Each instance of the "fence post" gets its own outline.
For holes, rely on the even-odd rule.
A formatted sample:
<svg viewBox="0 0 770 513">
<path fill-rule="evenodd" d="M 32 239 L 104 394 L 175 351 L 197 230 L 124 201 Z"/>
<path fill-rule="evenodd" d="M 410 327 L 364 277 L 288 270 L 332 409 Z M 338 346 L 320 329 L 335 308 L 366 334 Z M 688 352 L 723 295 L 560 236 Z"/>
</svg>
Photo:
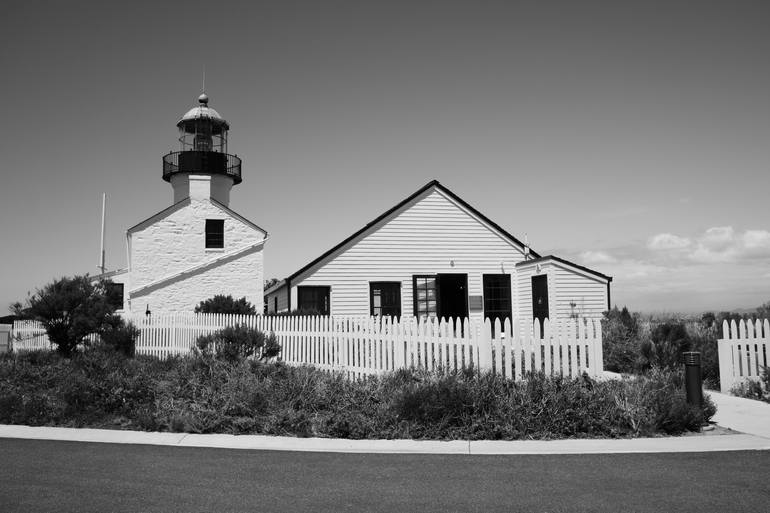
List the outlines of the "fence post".
<svg viewBox="0 0 770 513">
<path fill-rule="evenodd" d="M 488 319 L 481 323 L 475 322 L 471 324 L 473 330 L 479 335 L 477 338 L 479 357 L 479 362 L 480 372 L 486 372 L 492 370 L 492 342 L 491 325 Z"/>
<path fill-rule="evenodd" d="M 11 351 L 11 336 L 12 324 L 0 324 L 0 354 Z"/>
<path fill-rule="evenodd" d="M 722 326 L 722 338 L 718 340 L 718 351 L 720 382 L 720 389 L 722 393 L 729 393 L 734 383 L 732 355 L 732 342 L 730 339 L 730 328 L 726 319 Z"/>
</svg>

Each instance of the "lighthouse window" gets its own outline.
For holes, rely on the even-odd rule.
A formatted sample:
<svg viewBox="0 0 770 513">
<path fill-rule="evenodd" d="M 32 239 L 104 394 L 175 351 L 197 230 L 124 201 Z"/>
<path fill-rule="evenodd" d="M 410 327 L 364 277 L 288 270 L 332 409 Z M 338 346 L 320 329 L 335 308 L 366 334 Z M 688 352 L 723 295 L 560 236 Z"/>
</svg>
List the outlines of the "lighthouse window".
<svg viewBox="0 0 770 513">
<path fill-rule="evenodd" d="M 224 220 L 218 219 L 207 219 L 205 225 L 205 248 L 224 248 Z"/>
</svg>

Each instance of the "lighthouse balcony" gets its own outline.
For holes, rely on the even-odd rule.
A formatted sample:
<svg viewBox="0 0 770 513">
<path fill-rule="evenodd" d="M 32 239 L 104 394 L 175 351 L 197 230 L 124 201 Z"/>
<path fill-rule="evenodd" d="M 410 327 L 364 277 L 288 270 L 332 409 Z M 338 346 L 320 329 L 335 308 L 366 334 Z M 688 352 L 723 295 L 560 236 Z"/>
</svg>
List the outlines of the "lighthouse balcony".
<svg viewBox="0 0 770 513">
<path fill-rule="evenodd" d="M 241 183 L 241 159 L 234 155 L 212 151 L 178 151 L 169 153 L 163 157 L 163 179 L 169 183 L 172 176 L 177 173 L 206 174 L 213 175 L 217 174 L 231 177 L 235 185 Z"/>
</svg>

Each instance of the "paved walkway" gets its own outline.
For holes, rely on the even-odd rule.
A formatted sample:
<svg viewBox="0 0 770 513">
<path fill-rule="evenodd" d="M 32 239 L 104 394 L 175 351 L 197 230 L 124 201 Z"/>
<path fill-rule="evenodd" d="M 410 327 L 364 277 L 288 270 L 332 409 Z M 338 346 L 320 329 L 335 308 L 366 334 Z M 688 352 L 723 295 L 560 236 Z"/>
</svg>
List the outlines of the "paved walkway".
<svg viewBox="0 0 770 513">
<path fill-rule="evenodd" d="M 712 420 L 721 426 L 740 432 L 770 439 L 770 404 L 761 401 L 741 398 L 713 391 L 705 391 L 717 405 L 717 412 Z"/>
<path fill-rule="evenodd" d="M 130 444 L 140 444 L 193 447 L 321 452 L 359 453 L 444 454 L 602 454 L 703 452 L 743 450 L 770 450 L 770 439 L 744 434 L 626 439 L 576 439 L 545 441 L 425 441 L 411 440 L 358 440 L 250 435 L 160 433 L 133 431 L 0 425 L 0 438 L 9 438 Z"/>
<path fill-rule="evenodd" d="M 544 441 L 430 441 L 404 440 L 358 440 L 249 435 L 165 433 L 116 430 L 0 425 L 0 438 L 13 438 L 47 440 L 219 448 L 352 453 L 451 454 L 479 455 L 484 454 L 598 454 L 702 452 L 752 450 L 770 450 L 770 404 L 739 398 L 708 390 L 718 409 L 715 420 L 719 426 L 739 432 L 734 434 L 719 434 L 695 436 L 624 439 L 575 439 Z"/>
</svg>

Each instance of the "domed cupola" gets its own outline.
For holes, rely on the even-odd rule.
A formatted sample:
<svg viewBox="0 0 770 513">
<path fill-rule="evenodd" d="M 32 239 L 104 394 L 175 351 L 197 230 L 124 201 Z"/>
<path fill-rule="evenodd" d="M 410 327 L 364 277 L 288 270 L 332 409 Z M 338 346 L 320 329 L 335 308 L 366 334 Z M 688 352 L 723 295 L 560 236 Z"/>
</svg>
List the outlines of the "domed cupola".
<svg viewBox="0 0 770 513">
<path fill-rule="evenodd" d="M 232 185 L 241 183 L 241 158 L 227 153 L 227 143 L 229 124 L 219 113 L 208 105 L 209 99 L 205 92 L 198 97 L 198 106 L 191 109 L 178 121 L 180 151 L 171 152 L 163 157 L 163 179 L 174 186 L 174 202 L 180 201 L 186 197 L 193 197 L 196 190 L 190 184 L 204 181 L 209 177 L 210 186 L 209 190 L 211 197 L 225 204 L 229 203 L 229 192 Z"/>
</svg>

